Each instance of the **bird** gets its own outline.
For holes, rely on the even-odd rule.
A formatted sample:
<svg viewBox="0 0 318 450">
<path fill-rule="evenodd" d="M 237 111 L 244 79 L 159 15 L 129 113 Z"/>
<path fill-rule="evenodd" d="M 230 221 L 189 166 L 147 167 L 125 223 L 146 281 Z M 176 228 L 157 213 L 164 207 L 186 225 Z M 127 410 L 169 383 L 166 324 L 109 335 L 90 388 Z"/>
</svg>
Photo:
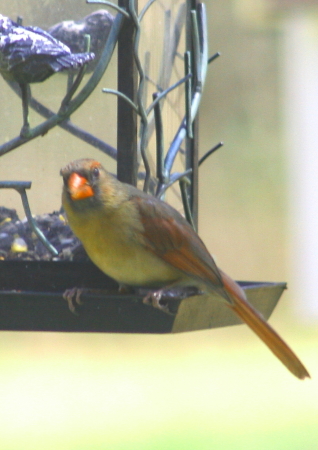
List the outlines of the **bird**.
<svg viewBox="0 0 318 450">
<path fill-rule="evenodd" d="M 52 36 L 67 45 L 74 54 L 81 53 L 85 51 L 86 46 L 85 35 L 90 35 L 90 51 L 95 54 L 95 58 L 87 64 L 87 72 L 93 71 L 99 60 L 107 39 L 115 17 L 107 11 L 102 9 L 100 9 L 91 13 L 82 19 L 77 21 L 71 20 L 66 20 L 58 23 L 50 27 L 48 31 Z"/>
<path fill-rule="evenodd" d="M 29 84 L 32 83 L 43 82 L 53 74 L 61 71 L 79 68 L 90 61 L 95 57 L 94 53 L 81 53 L 73 54 L 67 46 L 54 38 L 47 32 L 38 27 L 30 26 L 25 27 L 0 14 L 0 72 L 4 79 L 10 82 L 17 82 L 21 89 L 23 113 L 23 125 L 20 136 L 27 137 L 29 130 L 28 112 Z"/>
<path fill-rule="evenodd" d="M 90 259 L 106 274 L 122 285 L 149 288 L 171 288 L 194 287 L 205 293 L 217 293 L 219 300 L 225 303 L 241 320 L 247 324 L 291 372 L 300 379 L 310 377 L 308 371 L 295 354 L 276 332 L 249 303 L 242 288 L 229 276 L 218 267 L 202 240 L 182 215 L 167 203 L 130 185 L 121 182 L 111 174 L 96 160 L 87 158 L 73 161 L 60 170 L 63 179 L 62 202 L 70 227 L 82 243 Z"/>
</svg>

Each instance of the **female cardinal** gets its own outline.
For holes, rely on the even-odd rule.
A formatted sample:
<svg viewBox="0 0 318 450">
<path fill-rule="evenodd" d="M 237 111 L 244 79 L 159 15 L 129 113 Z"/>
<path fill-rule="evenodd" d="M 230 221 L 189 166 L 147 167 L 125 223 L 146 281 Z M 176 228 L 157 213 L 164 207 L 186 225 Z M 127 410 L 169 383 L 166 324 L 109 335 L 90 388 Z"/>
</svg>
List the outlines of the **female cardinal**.
<svg viewBox="0 0 318 450">
<path fill-rule="evenodd" d="M 81 241 L 90 258 L 101 270 L 121 284 L 133 286 L 154 287 L 188 286 L 195 287 L 207 293 L 215 291 L 219 294 L 219 299 L 227 304 L 264 342 L 270 349 L 295 376 L 301 379 L 310 376 L 303 364 L 281 338 L 265 321 L 262 317 L 248 302 L 244 292 L 238 284 L 216 266 L 215 262 L 202 241 L 185 219 L 174 209 L 166 203 L 127 184 L 122 183 L 104 169 L 100 163 L 92 159 L 81 159 L 70 163 L 60 171 L 64 181 L 62 203 L 73 231 Z"/>
</svg>

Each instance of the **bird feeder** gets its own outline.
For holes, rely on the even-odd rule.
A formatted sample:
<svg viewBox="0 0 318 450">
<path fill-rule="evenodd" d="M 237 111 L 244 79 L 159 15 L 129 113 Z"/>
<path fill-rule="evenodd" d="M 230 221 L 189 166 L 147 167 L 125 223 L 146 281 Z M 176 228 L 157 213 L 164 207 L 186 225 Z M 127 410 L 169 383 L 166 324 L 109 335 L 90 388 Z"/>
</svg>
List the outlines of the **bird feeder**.
<svg viewBox="0 0 318 450">
<path fill-rule="evenodd" d="M 0 67 L 3 77 L 5 70 L 13 75 L 0 80 L 3 92 L 1 124 L 8 124 L 1 134 L 3 141 L 0 146 L 0 265 L 0 330 L 32 330 L 167 333 L 234 325 L 241 322 L 215 298 L 204 299 L 199 295 L 189 296 L 184 292 L 173 293 L 168 301 L 175 305 L 174 314 L 166 314 L 143 303 L 144 292 L 123 294 L 118 292 L 118 286 L 89 261 L 82 248 L 67 226 L 60 207 L 61 181 L 58 176 L 58 169 L 74 158 L 93 157 L 99 160 L 122 181 L 134 185 L 182 209 L 187 220 L 197 229 L 198 219 L 198 180 L 200 164 L 222 144 L 216 143 L 202 159 L 198 159 L 198 113 L 208 67 L 219 54 L 209 56 L 207 44 L 207 22 L 205 5 L 196 0 L 169 0 L 155 1 L 119 0 L 117 4 L 102 0 L 88 0 L 74 9 L 74 2 L 56 2 L 56 10 L 47 12 L 47 16 L 37 16 L 37 8 L 19 12 L 23 19 L 16 19 L 14 27 L 20 27 L 23 62 L 30 56 L 26 70 L 39 71 L 38 61 L 25 46 L 30 24 L 43 28 L 42 38 L 48 33 L 69 47 L 71 54 L 95 54 L 95 59 L 87 58 L 82 65 L 65 68 L 66 75 L 57 74 L 36 84 L 25 78 L 23 83 L 13 74 L 14 48 L 4 51 L 3 43 L 8 32 L 1 29 Z M 285 287 L 286 283 L 240 282 L 249 300 L 267 319 L 271 315 Z M 64 291 L 75 286 L 83 290 L 76 314 L 71 313 L 63 296 Z M 25 126 L 20 133 L 22 118 Z M 21 95 L 23 102 L 23 115 L 21 111 Z M 13 12 L 8 10 L 11 20 Z"/>
</svg>

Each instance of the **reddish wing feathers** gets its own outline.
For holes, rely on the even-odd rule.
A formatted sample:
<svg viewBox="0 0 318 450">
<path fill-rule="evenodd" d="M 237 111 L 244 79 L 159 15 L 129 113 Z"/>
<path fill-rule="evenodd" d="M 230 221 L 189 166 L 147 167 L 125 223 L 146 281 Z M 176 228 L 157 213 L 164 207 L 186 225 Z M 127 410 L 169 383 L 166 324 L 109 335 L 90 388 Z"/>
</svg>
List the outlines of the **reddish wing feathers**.
<svg viewBox="0 0 318 450">
<path fill-rule="evenodd" d="M 137 206 L 144 229 L 144 237 L 149 250 L 153 251 L 164 260 L 190 277 L 195 278 L 204 283 L 210 285 L 216 289 L 222 287 L 221 275 L 214 261 L 201 240 L 188 223 L 178 212 L 165 203 L 148 197 L 132 197 L 131 199 Z"/>
<path fill-rule="evenodd" d="M 259 337 L 281 361 L 296 377 L 303 379 L 310 376 L 308 372 L 299 359 L 281 338 L 263 318 L 247 301 L 244 292 L 236 282 L 218 268 L 201 240 L 182 216 L 168 205 L 148 197 L 139 196 L 130 198 L 138 208 L 144 229 L 144 237 L 148 248 L 167 262 L 189 276 L 214 289 L 228 301 L 228 305 Z"/>
</svg>

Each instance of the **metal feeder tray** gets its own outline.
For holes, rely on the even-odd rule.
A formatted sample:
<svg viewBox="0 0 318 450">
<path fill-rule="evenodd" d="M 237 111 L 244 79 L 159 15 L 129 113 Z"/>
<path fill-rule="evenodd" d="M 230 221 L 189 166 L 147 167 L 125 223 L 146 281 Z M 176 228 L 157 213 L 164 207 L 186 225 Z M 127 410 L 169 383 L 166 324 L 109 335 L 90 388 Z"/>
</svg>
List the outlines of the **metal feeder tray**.
<svg viewBox="0 0 318 450">
<path fill-rule="evenodd" d="M 139 333 L 165 333 L 186 331 L 239 324 L 241 321 L 217 298 L 201 296 L 189 297 L 181 301 L 176 316 L 166 314 L 142 303 L 142 295 L 120 294 L 116 292 L 117 284 L 98 269 L 92 262 L 33 261 L 0 261 L 0 330 L 40 331 L 69 331 Z M 268 320 L 286 286 L 286 283 L 254 282 L 239 282 L 245 291 L 250 302 Z M 70 313 L 67 302 L 61 297 L 64 291 L 75 286 L 96 289 L 108 289 L 112 292 L 108 295 L 92 294 L 82 294 L 83 303 L 79 310 L 79 316 Z"/>
</svg>

